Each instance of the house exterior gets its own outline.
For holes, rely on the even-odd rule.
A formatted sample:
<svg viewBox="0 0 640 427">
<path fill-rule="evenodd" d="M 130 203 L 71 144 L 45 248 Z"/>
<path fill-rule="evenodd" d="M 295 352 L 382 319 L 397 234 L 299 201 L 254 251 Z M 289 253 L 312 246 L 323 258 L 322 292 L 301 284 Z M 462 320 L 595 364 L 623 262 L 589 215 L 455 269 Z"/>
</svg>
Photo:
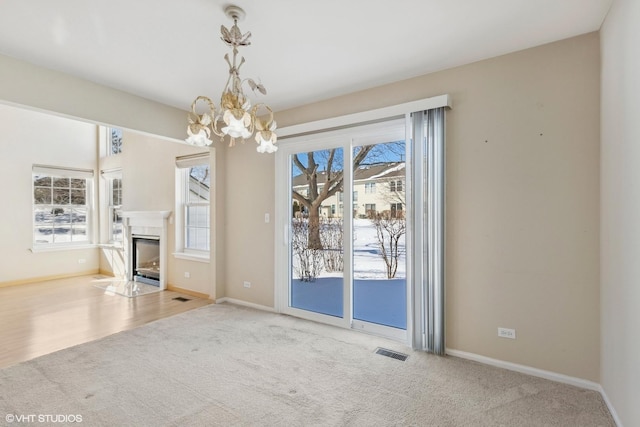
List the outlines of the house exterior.
<svg viewBox="0 0 640 427">
<path fill-rule="evenodd" d="M 405 162 L 383 162 L 370 164 L 362 164 L 355 170 L 353 186 L 354 209 L 353 216 L 357 218 L 369 218 L 379 214 L 395 217 L 404 217 L 405 206 L 406 202 Z M 344 192 L 340 191 L 322 202 L 320 215 L 331 218 L 342 218 L 344 214 Z M 293 176 L 292 185 L 293 191 L 307 197 L 309 185 L 304 174 Z M 318 172 L 318 182 L 319 188 L 326 180 L 326 171 Z M 294 202 L 294 212 L 298 212 L 297 202 Z"/>
</svg>

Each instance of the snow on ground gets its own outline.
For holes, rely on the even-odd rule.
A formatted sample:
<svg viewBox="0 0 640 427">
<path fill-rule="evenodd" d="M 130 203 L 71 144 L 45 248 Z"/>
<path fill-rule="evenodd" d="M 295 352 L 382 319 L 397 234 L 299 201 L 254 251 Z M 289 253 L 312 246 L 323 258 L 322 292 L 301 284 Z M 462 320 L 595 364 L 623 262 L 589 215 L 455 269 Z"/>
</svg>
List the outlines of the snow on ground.
<svg viewBox="0 0 640 427">
<path fill-rule="evenodd" d="M 387 279 L 386 265 L 381 255 L 376 235 L 376 229 L 372 222 L 368 219 L 354 219 L 354 226 L 355 235 L 354 242 L 354 279 Z M 399 242 L 400 252 L 400 256 L 398 262 L 398 269 L 395 278 L 406 278 L 406 261 L 405 236 L 402 236 Z"/>
<path fill-rule="evenodd" d="M 353 318 L 406 330 L 406 266 L 405 235 L 401 238 L 399 244 L 401 252 L 395 279 L 387 279 L 386 265 L 380 254 L 375 227 L 369 219 L 354 219 L 354 277 L 353 300 Z M 304 282 L 294 275 L 292 278 L 291 303 L 293 307 L 343 318 L 343 286 L 342 273 L 332 273 L 322 272 L 313 282 Z"/>
</svg>

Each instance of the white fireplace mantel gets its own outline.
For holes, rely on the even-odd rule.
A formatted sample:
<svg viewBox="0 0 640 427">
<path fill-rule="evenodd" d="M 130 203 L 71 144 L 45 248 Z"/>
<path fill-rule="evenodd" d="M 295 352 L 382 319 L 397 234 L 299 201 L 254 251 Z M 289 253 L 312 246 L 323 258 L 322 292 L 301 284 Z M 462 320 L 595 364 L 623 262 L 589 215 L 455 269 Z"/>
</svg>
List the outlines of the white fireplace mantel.
<svg viewBox="0 0 640 427">
<path fill-rule="evenodd" d="M 132 280 L 133 276 L 132 255 L 132 237 L 136 236 L 157 237 L 160 241 L 160 275 L 159 286 L 162 290 L 166 289 L 167 265 L 168 221 L 172 211 L 123 211 L 122 214 L 125 236 L 125 249 L 126 275 L 128 280 Z"/>
<path fill-rule="evenodd" d="M 142 226 L 159 228 L 163 228 L 167 219 L 171 216 L 171 211 L 123 211 L 121 216 L 127 220 L 129 226 Z"/>
</svg>

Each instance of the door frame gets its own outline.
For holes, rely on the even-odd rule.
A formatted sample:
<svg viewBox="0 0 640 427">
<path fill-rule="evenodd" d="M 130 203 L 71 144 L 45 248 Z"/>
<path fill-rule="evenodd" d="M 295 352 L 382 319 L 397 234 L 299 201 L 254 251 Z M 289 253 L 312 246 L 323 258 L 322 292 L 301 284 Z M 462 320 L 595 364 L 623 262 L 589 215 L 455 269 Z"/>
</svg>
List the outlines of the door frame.
<svg viewBox="0 0 640 427">
<path fill-rule="evenodd" d="M 323 132 L 328 130 L 385 120 L 395 117 L 405 117 L 407 137 L 404 141 L 410 142 L 413 131 L 409 115 L 414 112 L 443 107 L 452 109 L 452 100 L 450 95 L 444 94 L 437 96 L 380 108 L 293 125 L 278 129 L 280 147 L 285 147 L 294 142 L 293 137 L 309 135 L 308 139 L 313 139 L 315 132 Z M 408 312 L 412 313 L 407 326 L 407 344 L 416 349 L 426 349 L 428 320 L 425 307 L 427 286 L 424 259 L 420 257 L 426 244 L 422 233 L 418 236 L 409 236 L 406 243 L 414 249 L 414 257 L 407 257 L 407 270 L 413 273 L 412 286 L 407 286 Z M 276 312 L 282 312 L 283 290 L 282 282 L 287 283 L 288 277 L 283 277 L 282 260 L 287 258 L 287 243 L 288 236 L 282 223 L 283 217 L 286 221 L 285 206 L 282 200 L 289 179 L 285 173 L 278 172 L 288 167 L 286 156 L 281 155 L 279 150 L 275 158 L 276 173 L 274 182 L 276 191 L 274 252 L 276 263 L 274 279 L 274 307 Z M 426 173 L 426 166 L 422 164 L 420 153 L 424 154 L 419 144 L 415 144 L 414 151 L 416 168 L 411 174 L 414 178 L 416 192 L 405 196 L 414 199 L 416 207 L 424 205 L 427 201 L 417 183 L 422 181 Z M 413 214 L 414 222 L 414 231 L 424 230 L 422 223 L 423 218 Z M 344 324 L 344 319 L 340 319 L 342 324 L 337 326 L 350 327 Z M 324 319 L 310 319 L 324 322 Z M 285 306 L 288 301 L 284 295 Z"/>
<path fill-rule="evenodd" d="M 345 129 L 319 133 L 287 140 L 276 153 L 276 194 L 275 227 L 281 232 L 276 231 L 275 268 L 275 287 L 274 292 L 276 312 L 287 314 L 302 318 L 382 336 L 407 343 L 412 335 L 413 320 L 411 250 L 411 215 L 407 215 L 407 232 L 405 236 L 405 244 L 407 249 L 406 264 L 406 330 L 359 320 L 353 318 L 353 267 L 345 268 L 343 279 L 343 317 L 341 318 L 296 308 L 290 305 L 291 258 L 290 253 L 291 185 L 292 168 L 290 156 L 298 153 L 339 148 L 343 149 L 343 194 L 344 212 L 351 212 L 353 205 L 353 178 L 352 173 L 353 149 L 363 145 L 384 143 L 404 139 L 406 146 L 405 158 L 408 165 L 410 157 L 411 144 L 407 137 L 409 129 L 407 119 L 402 117 L 382 122 Z M 353 266 L 353 215 L 343 215 L 343 234 L 349 238 L 343 239 L 344 251 L 344 266 Z M 412 208 L 409 198 L 412 179 L 407 175 L 405 181 L 408 213 Z M 407 174 L 412 170 L 408 168 Z"/>
</svg>

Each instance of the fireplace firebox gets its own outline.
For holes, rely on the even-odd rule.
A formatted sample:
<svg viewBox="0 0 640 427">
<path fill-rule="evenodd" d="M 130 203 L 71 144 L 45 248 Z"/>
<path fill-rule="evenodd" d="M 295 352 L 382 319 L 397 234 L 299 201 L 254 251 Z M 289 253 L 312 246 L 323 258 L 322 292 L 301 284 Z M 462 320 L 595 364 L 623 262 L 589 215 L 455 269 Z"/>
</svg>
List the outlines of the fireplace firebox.
<svg viewBox="0 0 640 427">
<path fill-rule="evenodd" d="M 132 243 L 132 248 L 133 280 L 155 286 L 160 286 L 160 273 L 161 269 L 160 256 L 160 240 L 154 238 L 133 236 Z"/>
</svg>

